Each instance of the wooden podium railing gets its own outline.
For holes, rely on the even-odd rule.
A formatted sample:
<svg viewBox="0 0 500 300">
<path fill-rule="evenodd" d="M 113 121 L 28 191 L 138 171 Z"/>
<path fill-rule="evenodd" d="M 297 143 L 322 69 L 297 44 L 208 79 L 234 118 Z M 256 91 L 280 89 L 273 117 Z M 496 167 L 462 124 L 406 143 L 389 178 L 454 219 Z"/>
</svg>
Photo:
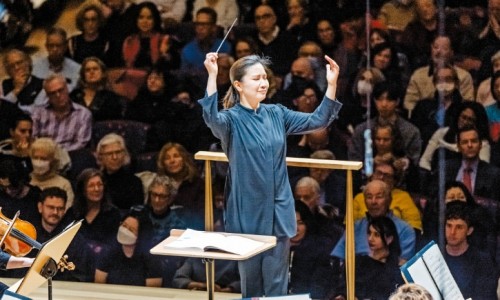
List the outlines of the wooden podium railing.
<svg viewBox="0 0 500 300">
<path fill-rule="evenodd" d="M 286 157 L 287 166 L 299 167 L 331 169 L 346 170 L 347 174 L 346 178 L 346 244 L 345 251 L 346 273 L 347 299 L 354 299 L 355 275 L 355 256 L 354 233 L 353 202 L 352 171 L 362 169 L 362 162 L 318 159 L 302 158 Z M 195 159 L 200 160 L 205 160 L 205 231 L 213 231 L 213 205 L 212 194 L 211 161 L 228 162 L 226 155 L 221 152 L 216 152 L 200 151 L 195 154 Z"/>
</svg>

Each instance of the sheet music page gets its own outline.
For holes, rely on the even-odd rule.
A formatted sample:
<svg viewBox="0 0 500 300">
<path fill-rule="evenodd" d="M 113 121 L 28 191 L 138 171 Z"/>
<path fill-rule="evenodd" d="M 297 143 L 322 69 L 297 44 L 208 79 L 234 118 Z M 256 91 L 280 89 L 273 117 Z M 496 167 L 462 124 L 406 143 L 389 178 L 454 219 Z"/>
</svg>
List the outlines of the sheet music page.
<svg viewBox="0 0 500 300">
<path fill-rule="evenodd" d="M 436 300 L 442 299 L 440 293 L 429 272 L 426 267 L 424 262 L 422 258 L 419 258 L 415 263 L 408 267 L 408 271 L 411 275 L 414 283 L 418 284 L 426 288 L 432 296 Z"/>
<path fill-rule="evenodd" d="M 211 250 L 220 250 L 240 255 L 244 255 L 265 244 L 262 242 L 239 236 L 226 236 L 219 233 L 199 231 L 187 229 L 177 240 L 165 246 L 171 248 L 196 248 L 204 251 Z"/>
<path fill-rule="evenodd" d="M 434 245 L 427 250 L 422 256 L 424 260 L 426 265 L 442 295 L 443 295 L 444 300 L 465 300 L 455 281 L 438 246 Z"/>
</svg>

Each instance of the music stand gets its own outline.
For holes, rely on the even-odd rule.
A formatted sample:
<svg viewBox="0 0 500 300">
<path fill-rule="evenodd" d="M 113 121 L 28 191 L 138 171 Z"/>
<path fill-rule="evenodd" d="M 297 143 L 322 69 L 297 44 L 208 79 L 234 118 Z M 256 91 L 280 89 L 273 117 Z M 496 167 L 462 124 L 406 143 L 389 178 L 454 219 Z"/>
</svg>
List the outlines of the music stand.
<svg viewBox="0 0 500 300">
<path fill-rule="evenodd" d="M 69 245 L 80 228 L 82 224 L 82 220 L 81 220 L 70 225 L 55 237 L 43 244 L 32 265 L 25 276 L 14 284 L 7 290 L 24 296 L 28 296 L 32 292 L 40 286 L 47 280 L 49 280 L 49 298 L 52 294 L 51 288 L 52 290 L 51 280 L 57 271 L 57 264 L 67 249 Z"/>
<path fill-rule="evenodd" d="M 214 287 L 215 289 L 214 276 L 215 272 L 214 263 L 215 259 L 232 260 L 245 260 L 276 246 L 276 237 L 272 236 L 227 233 L 221 232 L 216 232 L 219 234 L 229 236 L 231 235 L 244 237 L 258 241 L 263 242 L 262 246 L 259 247 L 244 255 L 233 254 L 224 252 L 206 252 L 200 249 L 188 248 L 168 248 L 168 244 L 173 242 L 179 238 L 185 230 L 172 229 L 169 237 L 161 242 L 150 250 L 151 254 L 159 255 L 176 256 L 191 257 L 203 259 L 206 265 L 207 296 L 209 300 L 214 300 Z"/>
</svg>

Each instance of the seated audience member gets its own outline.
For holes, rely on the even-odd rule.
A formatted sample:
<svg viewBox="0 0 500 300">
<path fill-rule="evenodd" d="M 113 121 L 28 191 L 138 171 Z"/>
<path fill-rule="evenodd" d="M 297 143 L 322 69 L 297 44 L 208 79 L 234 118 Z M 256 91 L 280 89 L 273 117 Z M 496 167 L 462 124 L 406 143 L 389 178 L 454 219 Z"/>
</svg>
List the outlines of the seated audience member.
<svg viewBox="0 0 500 300">
<path fill-rule="evenodd" d="M 257 28 L 257 34 L 255 38 L 263 55 L 270 57 L 273 61 L 271 68 L 274 74 L 278 77 L 283 78 L 290 69 L 292 62 L 296 56 L 296 49 L 298 49 L 298 44 L 292 35 L 288 32 L 279 28 L 277 22 L 277 17 L 274 10 L 270 5 L 262 4 L 255 9 L 254 16 L 254 21 Z"/>
<path fill-rule="evenodd" d="M 318 86 L 315 81 L 315 73 L 313 67 L 312 60 L 306 57 L 299 57 L 293 61 L 289 73 L 285 76 L 283 86 L 282 92 L 278 94 L 277 100 L 279 103 L 291 108 L 298 110 L 298 100 L 297 98 L 301 96 L 305 89 L 313 89 L 315 93 L 322 94 Z M 314 101 L 310 101 L 312 106 Z M 316 107 L 317 105 L 317 99 L 316 101 Z"/>
<path fill-rule="evenodd" d="M 189 153 L 195 153 L 199 151 L 207 151 L 212 143 L 216 140 L 212 133 L 202 118 L 202 109 L 200 104 L 195 100 L 198 96 L 197 92 L 191 85 L 185 84 L 179 84 L 175 90 L 175 94 L 169 103 L 168 108 L 163 117 L 164 121 L 158 122 L 155 127 L 158 133 L 158 140 L 161 146 L 169 141 L 183 145 Z"/>
<path fill-rule="evenodd" d="M 391 35 L 391 32 L 383 29 L 379 28 L 371 28 L 369 38 L 369 47 L 373 48 L 378 45 L 384 43 L 389 43 L 393 44 L 396 55 L 397 53 L 398 66 L 405 76 L 404 84 L 407 84 L 409 77 L 410 68 L 408 58 L 406 54 L 402 52 L 399 48 L 399 43 L 397 42 L 400 36 L 398 31 L 395 35 Z"/>
<path fill-rule="evenodd" d="M 43 244 L 59 234 L 73 221 L 69 216 L 65 214 L 67 199 L 66 192 L 62 189 L 54 186 L 46 188 L 42 192 L 38 204 L 37 203 L 39 216 L 34 224 L 37 234 L 37 241 Z M 89 250 L 90 250 L 80 235 L 76 235 L 65 252 L 68 257 L 67 261 L 73 263 L 76 267 L 74 270 L 67 272 L 60 270 L 53 279 L 68 281 L 93 282 L 94 273 L 94 258 Z"/>
<path fill-rule="evenodd" d="M 161 14 L 161 18 L 164 23 L 168 23 L 171 22 L 175 24 L 181 23 L 185 17 L 187 6 L 187 0 L 171 0 L 167 1 L 161 0 L 152 0 L 152 2 L 157 5 L 157 7 Z"/>
<path fill-rule="evenodd" d="M 78 80 L 78 76 L 81 65 L 69 58 L 65 57 L 67 50 L 67 32 L 63 29 L 58 27 L 54 27 L 49 29 L 46 36 L 46 42 L 45 46 L 48 54 L 46 57 L 40 57 L 34 61 L 32 74 L 39 78 L 45 79 L 52 76 L 53 74 L 57 74 L 63 77 L 68 86 L 68 90 L 72 90 L 76 85 Z"/>
<path fill-rule="evenodd" d="M 338 216 L 341 220 L 345 214 L 345 202 L 346 180 L 345 172 L 338 170 L 319 168 L 309 168 L 309 176 L 315 179 L 318 183 L 320 187 L 320 203 L 332 205 L 338 212 Z M 310 156 L 310 158 L 317 159 L 324 159 L 335 160 L 336 158 L 332 152 L 328 150 L 315 150 Z"/>
<path fill-rule="evenodd" d="M 371 58 L 370 65 L 371 65 L 381 71 L 386 79 L 400 86 L 405 86 L 407 83 L 409 78 L 409 74 L 403 72 L 403 70 L 400 66 L 397 51 L 389 41 L 374 45 L 371 50 Z"/>
<path fill-rule="evenodd" d="M 491 86 L 492 96 L 495 102 L 486 107 L 486 112 L 488 119 L 489 126 L 490 136 L 493 142 L 496 143 L 500 142 L 500 70 L 492 76 Z"/>
<path fill-rule="evenodd" d="M 399 259 L 401 251 L 399 244 L 399 239 L 397 230 L 395 225 L 391 218 L 382 216 L 373 218 L 368 222 L 367 229 L 363 238 L 366 240 L 369 246 L 369 253 L 365 254 L 358 254 L 355 259 L 356 265 L 355 295 L 357 299 L 387 299 L 397 285 L 402 284 L 403 282 L 399 268 Z M 338 285 L 333 294 L 335 296 L 328 298 L 335 300 L 346 300 L 346 287 L 345 285 L 346 279 L 344 271 Z"/>
<path fill-rule="evenodd" d="M 15 105 L 5 100 L 0 99 L 0 142 L 10 137 L 10 131 L 16 122 L 16 119 L 24 113 Z"/>
<path fill-rule="evenodd" d="M 492 69 L 490 59 L 496 52 L 500 50 L 499 44 L 500 40 L 500 35 L 498 31 L 498 24 L 500 24 L 500 15 L 499 11 L 500 7 L 500 1 L 496 0 L 488 0 L 488 9 L 485 13 L 487 19 L 482 23 L 484 27 L 482 31 L 478 35 L 478 43 L 476 44 L 480 50 L 478 57 L 481 59 L 480 64 L 479 76 L 482 79 L 487 77 L 483 75 Z"/>
<path fill-rule="evenodd" d="M 399 286 L 396 291 L 392 294 L 388 300 L 434 300 L 431 294 L 423 287 L 419 285 L 412 283 L 406 283 Z"/>
<path fill-rule="evenodd" d="M 205 59 L 205 55 L 210 52 L 215 52 L 223 40 L 217 37 L 217 20 L 219 16 L 213 8 L 207 7 L 203 7 L 196 11 L 194 16 L 195 36 L 193 40 L 188 43 L 182 48 L 181 55 L 181 70 L 198 75 L 201 73 L 204 68 L 203 63 Z M 228 41 L 224 41 L 218 53 L 231 53 L 231 46 Z"/>
<path fill-rule="evenodd" d="M 466 126 L 473 126 L 477 128 L 480 134 L 480 138 L 482 142 L 482 146 L 478 157 L 483 161 L 490 162 L 490 150 L 489 135 L 486 112 L 482 105 L 476 102 L 467 101 L 460 104 L 456 111 L 447 112 L 447 114 L 453 114 L 449 119 L 449 126 L 443 127 L 436 130 L 429 141 L 421 158 L 419 164 L 420 168 L 430 172 L 436 172 L 438 163 L 438 156 L 436 151 L 440 148 L 444 148 L 445 152 L 445 158 L 449 159 L 460 156 L 457 141 L 457 131 Z"/>
<path fill-rule="evenodd" d="M 177 288 L 193 290 L 207 290 L 206 277 L 206 270 L 205 263 L 199 258 L 187 258 L 180 268 L 176 270 L 172 284 L 174 288 Z M 238 269 L 237 262 L 226 260 L 215 260 L 214 288 L 215 292 L 241 293 L 241 284 Z"/>
<path fill-rule="evenodd" d="M 125 118 L 129 120 L 137 121 L 153 125 L 158 122 L 165 119 L 165 114 L 168 110 L 168 104 L 174 93 L 173 91 L 174 83 L 168 81 L 171 81 L 171 77 L 166 74 L 161 70 L 157 68 L 152 68 L 149 72 L 147 76 L 145 85 L 140 89 L 135 99 L 128 103 Z"/>
<path fill-rule="evenodd" d="M 4 54 L 3 63 L 8 76 L 8 78 L 3 80 L 1 85 L 2 93 L 2 98 L 15 104 L 24 111 L 28 113 L 31 113 L 34 107 L 42 105 L 46 103 L 46 96 L 44 91 L 43 93 L 43 80 L 40 78 L 32 75 L 33 64 L 30 56 L 21 50 L 17 49 L 10 49 Z"/>
<path fill-rule="evenodd" d="M 172 181 L 172 183 L 177 192 L 173 199 L 172 206 L 183 208 L 186 214 L 190 215 L 189 224 L 190 228 L 203 229 L 204 219 L 204 182 L 200 176 L 191 154 L 181 145 L 176 143 L 166 143 L 159 152 L 157 163 L 157 174 L 163 176 L 168 176 Z M 139 175 L 143 182 L 143 186 L 149 186 L 149 184 L 156 174 L 149 172 L 145 172 Z"/>
<path fill-rule="evenodd" d="M 324 55 L 323 51 L 318 43 L 314 41 L 305 41 L 300 47 L 298 51 L 298 57 L 305 57 L 310 59 L 315 75 L 315 81 L 321 91 L 325 91 L 327 83 L 326 82 L 325 75 L 326 71 L 324 67 L 325 62 Z"/>
<path fill-rule="evenodd" d="M 104 180 L 106 183 L 107 192 L 110 197 L 112 204 L 122 210 L 128 210 L 131 206 L 143 203 L 143 191 L 141 181 L 138 177 L 136 177 L 128 167 L 130 163 L 130 155 L 127 149 L 123 137 L 114 133 L 110 133 L 101 138 L 96 148 L 97 160 L 103 172 Z"/>
<path fill-rule="evenodd" d="M 195 19 L 198 11 L 202 8 L 208 7 L 214 10 L 217 14 L 216 25 L 219 26 L 226 31 L 228 30 L 234 21 L 239 15 L 239 6 L 236 0 L 194 0 L 193 4 L 192 15 L 193 19 Z"/>
<path fill-rule="evenodd" d="M 29 174 L 32 170 L 31 159 L 30 161 L 29 153 L 32 141 L 32 133 L 33 121 L 29 115 L 20 112 L 10 120 L 9 131 L 10 138 L 0 141 L 0 163 L 6 159 L 15 161 L 17 165 L 23 169 L 26 174 Z"/>
<path fill-rule="evenodd" d="M 414 256 L 415 250 L 415 245 L 416 239 L 415 232 L 409 224 L 392 214 L 389 209 L 391 202 L 391 189 L 385 182 L 375 179 L 368 183 L 365 187 L 363 192 L 365 197 L 365 204 L 368 210 L 367 216 L 355 222 L 354 228 L 355 232 L 355 254 L 369 255 L 370 251 L 370 247 L 365 235 L 368 229 L 369 218 L 375 218 L 385 216 L 389 217 L 393 221 L 396 226 L 400 242 L 401 253 L 400 258 L 400 264 Z M 332 256 L 344 259 L 345 255 L 345 233 L 331 253 Z"/>
<path fill-rule="evenodd" d="M 436 86 L 433 83 L 432 75 L 435 69 L 440 65 L 453 65 L 453 56 L 454 54 L 450 37 L 448 36 L 438 35 L 433 40 L 431 48 L 431 61 L 429 65 L 415 70 L 410 79 L 404 100 L 404 108 L 408 110 L 410 115 L 419 100 L 432 98 L 436 90 Z M 458 79 L 456 86 L 464 100 L 474 100 L 474 90 L 472 78 L 469 72 L 456 66 L 453 66 L 456 72 Z"/>
<path fill-rule="evenodd" d="M 109 42 L 103 31 L 105 20 L 103 13 L 100 7 L 95 4 L 86 4 L 78 10 L 75 20 L 76 26 L 81 33 L 73 36 L 68 39 L 68 53 L 70 58 L 81 64 L 85 58 L 92 57 L 98 57 L 101 61 L 105 59 L 107 50 L 109 49 Z"/>
<path fill-rule="evenodd" d="M 150 2 L 143 2 L 137 5 L 133 19 L 136 22 L 132 33 L 123 41 L 123 51 L 122 55 L 125 67 L 132 68 L 149 69 L 156 66 L 163 68 L 177 68 L 179 64 L 179 60 L 174 51 L 172 45 L 171 37 L 162 33 L 162 24 L 160 14 L 156 6 Z"/>
<path fill-rule="evenodd" d="M 32 114 L 33 122 L 33 137 L 50 137 L 64 149 L 68 151 L 80 150 L 86 146 L 90 140 L 92 127 L 92 115 L 87 109 L 80 105 L 72 102 L 69 96 L 69 90 L 65 79 L 60 75 L 50 75 L 44 82 L 44 89 L 48 97 L 48 105 L 41 107 L 36 107 Z"/>
<path fill-rule="evenodd" d="M 478 196 L 495 200 L 500 202 L 500 190 L 495 187 L 500 186 L 500 169 L 493 165 L 484 161 L 480 160 L 479 155 L 482 144 L 478 130 L 476 128 L 469 125 L 458 130 L 457 135 L 457 145 L 460 153 L 460 157 L 448 159 L 446 162 L 445 178 L 446 182 L 456 180 L 462 182 L 474 196 Z M 437 185 L 433 185 L 430 189 L 429 195 L 437 195 Z M 436 173 L 434 182 L 437 182 L 437 175 Z"/>
<path fill-rule="evenodd" d="M 31 223 L 38 218 L 37 204 L 40 193 L 40 189 L 29 184 L 29 175 L 17 164 L 11 160 L 5 160 L 0 163 L 0 202 L 1 212 L 8 218 L 13 218 L 16 212 L 20 211 L 20 218 Z"/>
<path fill-rule="evenodd" d="M 103 27 L 103 33 L 108 38 L 109 44 L 109 49 L 108 49 L 105 61 L 106 65 L 111 68 L 123 66 L 122 56 L 123 44 L 124 40 L 133 32 L 136 25 L 136 21 L 135 17 L 136 13 L 137 5 L 131 1 L 121 0 L 113 0 L 111 1 L 106 1 L 102 7 L 103 11 L 107 11 L 105 23 Z"/>
<path fill-rule="evenodd" d="M 497 218 L 497 212 L 489 210 L 481 205 L 479 199 L 477 202 L 469 191 L 462 182 L 457 181 L 447 182 L 445 189 L 445 196 L 444 200 L 446 204 L 456 201 L 459 201 L 467 204 L 467 209 L 470 213 L 471 217 L 471 223 L 474 228 L 473 232 L 469 237 L 470 244 L 484 251 L 488 251 L 493 259 L 496 255 L 496 241 L 498 221 Z M 437 240 L 438 233 L 439 204 L 437 200 L 433 205 L 426 206 L 424 212 L 424 243 L 433 240 Z"/>
<path fill-rule="evenodd" d="M 322 49 L 323 53 L 332 57 L 337 47 L 337 40 L 338 40 L 333 24 L 330 19 L 325 18 L 321 18 L 323 19 L 318 20 L 316 24 L 316 39 Z"/>
<path fill-rule="evenodd" d="M 393 0 L 387 1 L 382 5 L 378 14 L 377 19 L 387 28 L 399 32 L 403 32 L 409 22 L 413 21 L 416 17 L 416 10 L 415 5 L 413 0 L 408 1 Z"/>
<path fill-rule="evenodd" d="M 294 37 L 298 44 L 302 44 L 308 41 L 313 41 L 315 38 L 315 21 L 313 17 L 309 11 L 309 2 L 301 0 L 286 0 L 287 11 L 288 15 L 288 23 L 286 27 L 286 31 Z"/>
<path fill-rule="evenodd" d="M 475 100 L 481 104 L 486 107 L 490 105 L 495 103 L 495 99 L 494 99 L 492 94 L 491 83 L 492 77 L 495 73 L 500 71 L 500 50 L 491 57 L 492 67 L 492 71 L 491 76 L 481 82 L 478 88 Z"/>
<path fill-rule="evenodd" d="M 100 254 L 104 248 L 108 247 L 115 236 L 120 222 L 120 211 L 112 204 L 110 199 L 106 192 L 103 173 L 98 170 L 94 169 L 85 169 L 80 174 L 77 179 L 75 190 L 75 197 L 73 205 L 68 209 L 67 213 L 70 218 L 74 220 L 84 219 L 82 225 L 78 233 L 89 247 L 94 255 Z"/>
<path fill-rule="evenodd" d="M 498 272 L 493 261 L 490 256 L 468 242 L 468 238 L 474 230 L 469 211 L 465 203 L 456 201 L 451 203 L 447 204 L 445 218 L 445 229 L 446 245 L 444 255 L 446 263 L 464 298 L 471 298 L 489 300 L 497 299 L 496 293 L 498 278 Z"/>
<path fill-rule="evenodd" d="M 184 213 L 183 209 L 178 207 L 173 207 L 173 202 L 177 191 L 173 184 L 173 180 L 167 176 L 155 175 L 147 188 L 147 197 L 145 206 L 137 206 L 132 208 L 141 212 L 141 225 L 144 236 L 145 245 L 146 249 L 150 249 L 165 239 L 169 237 L 171 229 L 187 229 L 188 219 Z M 175 272 L 180 266 L 183 259 L 178 257 L 163 257 L 161 261 L 163 282 L 163 287 L 172 287 L 172 280 Z"/>
<path fill-rule="evenodd" d="M 60 149 L 52 139 L 48 138 L 39 138 L 34 141 L 31 146 L 30 153 L 31 163 L 33 167 L 30 184 L 38 187 L 42 190 L 49 187 L 56 186 L 64 190 L 67 196 L 67 202 L 66 200 L 67 207 L 71 207 L 74 199 L 74 193 L 70 182 L 65 178 L 59 174 L 62 158 L 66 153 Z"/>
<path fill-rule="evenodd" d="M 420 213 L 409 193 L 402 189 L 400 185 L 404 175 L 404 167 L 405 163 L 390 154 L 375 157 L 374 162 L 374 172 L 370 179 L 371 180 L 380 180 L 386 183 L 391 192 L 391 196 L 392 200 L 389 207 L 390 212 L 395 216 L 401 219 L 414 228 L 418 232 L 422 232 L 422 222 Z M 354 221 L 365 217 L 368 210 L 364 194 L 364 192 L 356 195 L 353 200 L 353 211 Z"/>
<path fill-rule="evenodd" d="M 232 56 L 228 54 L 223 53 L 218 55 L 217 59 L 218 71 L 216 78 L 217 91 L 227 91 L 231 86 L 230 71 L 231 67 L 235 61 L 235 60 Z M 222 102 L 224 95 L 222 92 L 219 96 L 219 101 Z"/>
<path fill-rule="evenodd" d="M 80 73 L 80 78 L 76 87 L 70 94 L 70 97 L 72 101 L 85 107 L 91 111 L 93 121 L 95 122 L 107 120 L 115 120 L 123 118 L 124 108 L 124 104 L 117 94 L 107 89 L 107 69 L 103 62 L 98 57 L 87 57 L 82 62 Z"/>
<path fill-rule="evenodd" d="M 340 112 L 338 121 L 336 122 L 338 127 L 343 130 L 352 134 L 356 126 L 366 121 L 369 113 L 371 117 L 375 116 L 376 110 L 373 104 L 370 107 L 370 112 L 367 111 L 368 103 L 372 94 L 374 86 L 386 79 L 379 69 L 375 68 L 365 69 L 367 68 L 361 68 L 358 72 L 352 84 L 352 87 L 346 95 L 346 100 L 341 111 Z"/>
<path fill-rule="evenodd" d="M 412 124 L 397 114 L 397 109 L 400 97 L 399 91 L 399 87 L 389 82 L 382 82 L 374 86 L 373 94 L 373 98 L 378 115 L 370 120 L 370 129 L 374 129 L 376 122 L 380 120 L 384 120 L 391 123 L 397 128 L 401 134 L 402 142 L 402 148 L 410 160 L 413 165 L 417 165 L 420 158 L 421 148 L 421 140 L 419 130 Z M 352 138 L 352 142 L 349 146 L 349 153 L 348 151 L 349 160 L 364 161 L 365 147 L 364 132 L 368 126 L 368 121 L 360 124 L 355 128 Z"/>
<path fill-rule="evenodd" d="M 232 51 L 234 55 L 234 59 L 237 60 L 245 56 L 251 55 L 254 54 L 258 54 L 261 52 L 260 51 L 257 44 L 253 38 L 245 36 L 241 36 L 243 37 L 238 37 L 234 42 L 233 51 Z"/>
<path fill-rule="evenodd" d="M 162 277 L 159 257 L 149 254 L 149 249 L 142 248 L 140 244 L 144 242 L 142 236 L 140 220 L 138 216 L 128 215 L 122 220 L 115 237 L 110 243 L 112 244 L 105 252 L 101 253 L 97 259 L 95 274 L 95 283 L 120 284 L 152 287 L 162 287 Z"/>
<path fill-rule="evenodd" d="M 296 184 L 294 190 L 294 195 L 297 200 L 299 200 L 308 206 L 319 229 L 319 233 L 326 238 L 328 238 L 332 245 L 335 245 L 340 238 L 343 231 L 342 227 L 339 223 L 338 213 L 338 209 L 329 204 L 324 204 L 320 203 L 320 187 L 316 180 L 311 177 L 306 177 L 301 178 Z"/>
<path fill-rule="evenodd" d="M 334 272 L 333 268 L 330 264 L 330 258 L 329 253 L 334 244 L 317 233 L 317 227 L 312 214 L 307 205 L 301 201 L 295 200 L 295 212 L 297 224 L 297 234 L 290 239 L 291 244 L 290 253 L 290 280 L 288 289 L 290 294 L 297 294 L 310 293 L 310 296 L 315 299 L 324 299 L 334 279 Z"/>
<path fill-rule="evenodd" d="M 462 97 L 458 89 L 459 79 L 453 65 L 445 65 L 434 67 L 433 84 L 436 89 L 433 97 L 426 99 L 419 99 L 413 109 L 410 121 L 419 129 L 422 139 L 422 145 L 425 147 L 434 132 L 441 127 L 450 125 L 450 121 L 444 117 L 455 115 L 459 106 L 463 102 Z"/>
</svg>

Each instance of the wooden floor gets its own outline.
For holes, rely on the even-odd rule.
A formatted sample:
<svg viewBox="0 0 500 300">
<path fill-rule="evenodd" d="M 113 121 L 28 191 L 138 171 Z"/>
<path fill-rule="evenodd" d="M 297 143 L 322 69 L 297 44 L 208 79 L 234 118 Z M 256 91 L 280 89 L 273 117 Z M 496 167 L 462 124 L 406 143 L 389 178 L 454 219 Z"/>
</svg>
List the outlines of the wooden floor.
<svg viewBox="0 0 500 300">
<path fill-rule="evenodd" d="M 118 285 L 89 283 L 53 281 L 53 300 L 108 300 L 112 299 L 116 300 L 125 299 L 150 300 L 191 300 L 208 299 L 206 292 L 200 291 L 194 291 L 179 289 L 153 288 Z M 37 300 L 44 300 L 48 299 L 48 293 L 47 284 L 45 284 L 27 297 Z M 241 299 L 241 294 L 225 293 L 215 293 L 215 300 L 226 300 Z M 10 286 L 16 282 L 16 279 L 6 278 L 0 278 L 0 281 Z"/>
</svg>

